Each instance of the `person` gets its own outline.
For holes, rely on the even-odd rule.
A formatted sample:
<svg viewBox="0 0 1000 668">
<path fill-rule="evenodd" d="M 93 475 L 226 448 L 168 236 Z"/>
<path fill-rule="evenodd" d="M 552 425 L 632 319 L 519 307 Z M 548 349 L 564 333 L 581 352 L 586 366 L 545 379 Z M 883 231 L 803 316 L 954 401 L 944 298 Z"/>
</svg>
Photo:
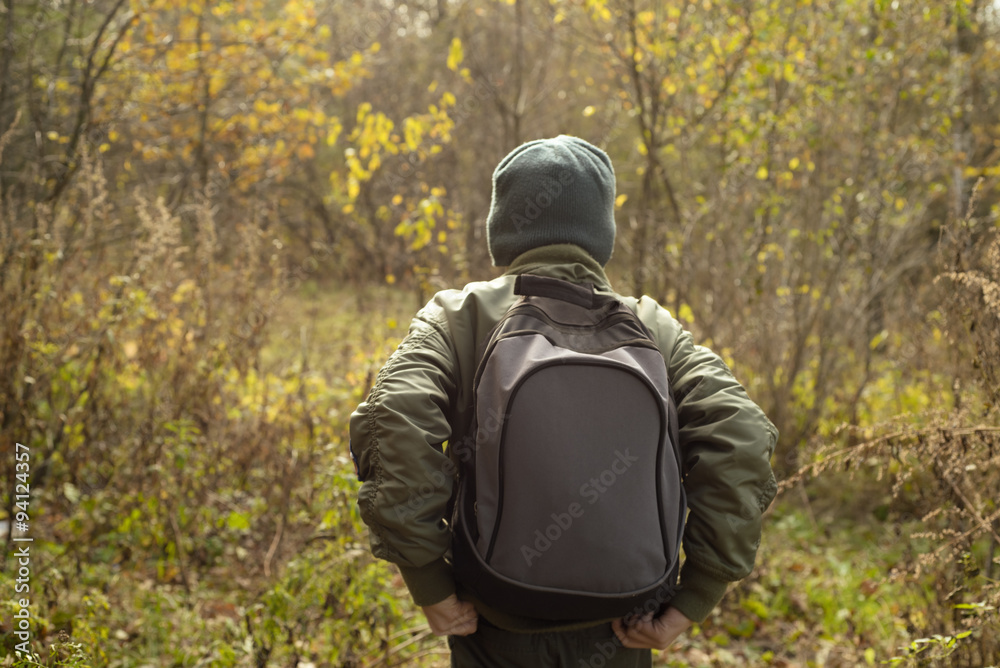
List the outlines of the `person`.
<svg viewBox="0 0 1000 668">
<path fill-rule="evenodd" d="M 508 154 L 494 170 L 491 208 L 487 220 L 487 242 L 494 266 L 508 268 L 499 278 L 437 293 L 414 317 L 406 336 L 378 374 L 369 395 L 350 417 L 351 453 L 362 481 L 358 501 L 374 555 L 396 564 L 416 605 L 421 606 L 433 633 L 447 636 L 454 666 L 651 666 L 651 649 L 666 649 L 693 624 L 704 621 L 730 585 L 752 571 L 761 534 L 761 516 L 777 492 L 770 462 L 778 432 L 717 354 L 693 343 L 692 336 L 652 298 L 615 295 L 634 310 L 654 336 L 666 364 L 678 412 L 681 457 L 689 511 L 683 539 L 684 557 L 678 591 L 664 610 L 622 618 L 564 622 L 510 616 L 467 594 L 452 575 L 448 510 L 458 468 L 446 445 L 469 429 L 472 417 L 472 393 L 480 346 L 515 299 L 513 285 L 516 275 L 528 273 L 593 284 L 599 292 L 614 294 L 604 269 L 615 247 L 615 175 L 607 153 L 581 139 L 564 135 L 525 143 Z"/>
</svg>

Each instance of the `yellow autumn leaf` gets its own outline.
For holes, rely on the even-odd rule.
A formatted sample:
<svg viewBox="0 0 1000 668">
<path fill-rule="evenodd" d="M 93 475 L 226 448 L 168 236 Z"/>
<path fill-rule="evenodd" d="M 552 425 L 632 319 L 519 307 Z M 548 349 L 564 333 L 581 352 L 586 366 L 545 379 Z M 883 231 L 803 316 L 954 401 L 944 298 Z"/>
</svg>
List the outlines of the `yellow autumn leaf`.
<svg viewBox="0 0 1000 668">
<path fill-rule="evenodd" d="M 464 58 L 464 53 L 461 41 L 458 37 L 452 39 L 447 60 L 447 66 L 450 70 L 457 71 Z"/>
<path fill-rule="evenodd" d="M 758 169 L 756 173 L 756 178 L 760 180 L 766 180 L 769 173 L 767 167 L 762 165 Z"/>
<path fill-rule="evenodd" d="M 337 118 L 332 118 L 327 129 L 327 136 L 326 140 L 328 146 L 335 146 L 343 127 Z"/>
<path fill-rule="evenodd" d="M 307 143 L 303 143 L 298 146 L 296 150 L 299 159 L 304 160 L 309 160 L 315 156 L 315 152 L 312 146 Z"/>
<path fill-rule="evenodd" d="M 359 105 L 357 110 L 356 123 L 362 124 L 372 109 L 372 104 L 368 102 L 364 102 Z"/>
</svg>

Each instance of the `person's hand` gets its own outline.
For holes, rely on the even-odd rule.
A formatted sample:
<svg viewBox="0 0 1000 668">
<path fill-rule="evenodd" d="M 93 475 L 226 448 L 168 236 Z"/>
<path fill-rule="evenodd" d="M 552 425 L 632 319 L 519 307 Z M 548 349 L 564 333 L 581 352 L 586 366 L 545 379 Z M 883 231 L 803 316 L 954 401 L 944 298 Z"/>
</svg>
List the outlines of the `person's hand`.
<svg viewBox="0 0 1000 668">
<path fill-rule="evenodd" d="M 460 601 L 454 593 L 447 598 L 436 604 L 422 608 L 432 632 L 437 636 L 445 636 L 450 635 L 463 636 L 475 633 L 478 626 L 478 615 L 473 605 L 466 601 Z"/>
<path fill-rule="evenodd" d="M 613 629 L 615 634 L 624 647 L 629 648 L 665 650 L 684 632 L 694 623 L 687 618 L 679 611 L 673 608 L 668 608 L 663 615 L 654 618 L 653 613 L 649 613 L 643 617 L 626 620 L 619 619 L 613 622 Z"/>
</svg>

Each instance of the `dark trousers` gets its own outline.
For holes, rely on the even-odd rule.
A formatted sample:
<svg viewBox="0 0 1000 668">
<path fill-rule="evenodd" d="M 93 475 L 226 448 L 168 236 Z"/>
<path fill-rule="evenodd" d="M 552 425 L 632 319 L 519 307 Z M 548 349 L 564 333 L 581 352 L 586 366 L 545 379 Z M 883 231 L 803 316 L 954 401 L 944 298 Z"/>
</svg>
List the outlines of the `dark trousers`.
<svg viewBox="0 0 1000 668">
<path fill-rule="evenodd" d="M 518 633 L 506 631 L 491 625 L 480 617 L 477 633 L 467 636 L 449 636 L 448 641 L 451 652 L 451 668 L 517 668 L 528 667 L 551 668 L 650 668 L 652 664 L 651 650 L 625 649 L 616 638 L 609 624 L 572 631 L 533 633 Z"/>
</svg>

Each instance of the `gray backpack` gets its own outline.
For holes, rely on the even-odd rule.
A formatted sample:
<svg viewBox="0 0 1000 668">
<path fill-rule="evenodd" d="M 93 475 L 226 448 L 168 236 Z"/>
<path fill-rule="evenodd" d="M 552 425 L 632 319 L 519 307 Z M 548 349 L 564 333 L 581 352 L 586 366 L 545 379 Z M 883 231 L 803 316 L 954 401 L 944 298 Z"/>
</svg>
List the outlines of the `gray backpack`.
<svg viewBox="0 0 1000 668">
<path fill-rule="evenodd" d="M 454 570 L 460 585 L 487 604 L 511 614 L 554 620 L 596 620 L 662 609 L 675 591 L 686 507 L 677 437 L 677 417 L 663 358 L 647 328 L 627 306 L 611 296 L 595 293 L 593 287 L 541 276 L 520 275 L 515 282 L 515 293 L 521 296 L 493 329 L 478 366 L 474 388 L 474 425 L 466 439 L 452 521 Z"/>
</svg>

